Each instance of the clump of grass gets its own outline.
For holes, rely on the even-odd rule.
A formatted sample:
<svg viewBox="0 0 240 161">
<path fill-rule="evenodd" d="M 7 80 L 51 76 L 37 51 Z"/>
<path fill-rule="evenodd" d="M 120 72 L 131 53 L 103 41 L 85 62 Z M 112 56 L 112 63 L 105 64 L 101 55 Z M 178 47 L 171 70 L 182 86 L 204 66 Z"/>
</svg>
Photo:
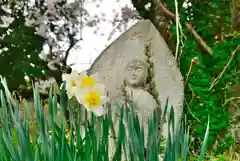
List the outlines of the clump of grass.
<svg viewBox="0 0 240 161">
<path fill-rule="evenodd" d="M 86 121 L 86 124 L 81 124 L 70 115 L 70 121 L 67 125 L 65 115 L 65 108 L 67 105 L 67 98 L 63 89 L 60 94 L 60 104 L 61 118 L 57 117 L 57 97 L 52 88 L 49 92 L 48 104 L 49 108 L 49 116 L 48 120 L 44 120 L 44 114 L 40 96 L 37 89 L 34 89 L 34 101 L 36 113 L 36 119 L 34 123 L 30 112 L 24 112 L 24 118 L 20 117 L 19 104 L 12 97 L 7 87 L 7 82 L 1 77 L 1 82 L 5 89 L 0 92 L 1 101 L 0 116 L 0 161 L 87 161 L 109 161 L 109 147 L 109 139 L 112 135 L 113 129 L 113 122 L 110 111 L 107 115 L 100 117 L 96 117 L 92 114 L 91 119 Z M 150 117 L 148 121 L 148 136 L 147 145 L 145 148 L 143 126 L 135 113 L 129 107 L 130 111 L 121 109 L 121 115 L 118 128 L 118 134 L 113 134 L 115 141 L 115 149 L 113 157 L 113 161 L 122 161 L 122 154 L 128 155 L 127 160 L 132 161 L 160 161 L 159 154 L 164 152 L 164 157 L 161 158 L 165 161 L 177 161 L 180 157 L 182 161 L 187 161 L 188 148 L 189 142 L 189 133 L 187 128 L 181 122 L 178 128 L 174 130 L 174 112 L 172 107 L 169 119 L 169 137 L 165 151 L 161 151 L 161 141 L 158 126 L 158 119 L 156 111 L 151 119 Z M 209 122 L 208 124 L 199 159 L 201 161 L 204 159 L 206 145 L 209 129 Z M 123 118 L 127 118 L 124 125 Z M 29 111 L 29 107 L 26 106 L 26 111 Z M 125 136 L 128 132 L 128 137 Z M 166 103 L 166 109 L 168 108 Z"/>
</svg>

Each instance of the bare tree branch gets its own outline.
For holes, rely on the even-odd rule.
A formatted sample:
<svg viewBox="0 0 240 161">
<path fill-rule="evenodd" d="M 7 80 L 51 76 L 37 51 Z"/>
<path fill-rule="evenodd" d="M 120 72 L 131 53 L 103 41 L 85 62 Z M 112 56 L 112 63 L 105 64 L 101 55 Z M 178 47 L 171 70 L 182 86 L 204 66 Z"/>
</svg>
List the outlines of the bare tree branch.
<svg viewBox="0 0 240 161">
<path fill-rule="evenodd" d="M 209 90 L 213 89 L 213 88 L 219 81 L 223 76 L 227 70 L 227 69 L 235 57 L 235 55 L 239 53 L 240 51 L 240 46 L 237 46 L 237 47 L 232 53 L 230 58 L 228 62 L 224 67 L 219 76 L 214 79 L 209 89 Z"/>
<path fill-rule="evenodd" d="M 143 12 L 145 9 L 145 13 L 143 14 L 143 18 L 149 19 L 155 26 L 163 37 L 169 46 L 172 51 L 176 50 L 175 49 L 175 44 L 171 39 L 171 37 L 168 31 L 168 27 L 172 19 L 173 20 L 175 21 L 175 14 L 165 7 L 161 0 L 152 0 L 148 1 L 142 0 L 132 0 L 132 2 L 134 6 L 137 10 Z M 209 55 L 212 55 L 212 50 L 203 40 L 192 26 L 191 24 L 185 23 L 185 25 L 189 31 L 193 34 L 194 37 L 197 41 Z M 144 3 L 150 3 L 151 5 L 150 9 L 148 10 L 146 9 L 146 5 L 148 5 Z"/>
<path fill-rule="evenodd" d="M 66 51 L 63 61 L 64 62 L 66 63 L 67 61 L 67 59 L 70 53 L 70 51 L 78 41 L 74 39 L 74 35 L 70 34 L 68 34 L 68 39 L 69 37 L 70 44 L 67 50 Z"/>
<path fill-rule="evenodd" d="M 232 0 L 232 17 L 231 28 L 232 32 L 239 30 L 240 32 L 240 0 Z"/>
<path fill-rule="evenodd" d="M 147 0 L 149 1 L 143 0 L 131 0 L 133 5 L 141 15 L 144 19 L 149 19 L 154 25 L 163 37 L 166 42 L 172 51 L 175 51 L 175 43 L 171 38 L 171 36 L 169 32 L 168 33 L 168 29 L 171 19 L 172 18 L 167 17 L 164 13 L 159 7 L 159 5 L 161 2 L 161 0 Z M 145 7 L 149 5 L 151 7 L 148 9 Z"/>
<path fill-rule="evenodd" d="M 205 51 L 210 55 L 212 55 L 212 50 L 205 42 L 197 32 L 192 26 L 191 24 L 185 23 L 185 25 L 187 28 L 192 34 L 196 40 Z M 175 14 L 173 13 L 169 10 L 168 10 L 161 2 L 159 6 L 163 12 L 168 16 L 171 17 L 175 22 Z"/>
</svg>

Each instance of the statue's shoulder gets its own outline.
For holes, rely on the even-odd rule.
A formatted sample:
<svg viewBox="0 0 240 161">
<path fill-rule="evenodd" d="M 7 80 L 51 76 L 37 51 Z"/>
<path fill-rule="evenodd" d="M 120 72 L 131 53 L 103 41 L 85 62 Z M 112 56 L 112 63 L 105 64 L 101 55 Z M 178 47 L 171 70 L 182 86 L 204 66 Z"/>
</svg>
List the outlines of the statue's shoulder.
<svg viewBox="0 0 240 161">
<path fill-rule="evenodd" d="M 140 106 L 144 106 L 145 108 L 147 107 L 151 107 L 156 108 L 157 106 L 157 104 L 154 98 L 148 91 L 144 90 L 141 92 L 141 94 L 138 99 L 138 105 Z"/>
<path fill-rule="evenodd" d="M 143 99 L 153 99 L 154 101 L 154 97 L 146 90 L 142 90 L 141 93 L 140 97 Z"/>
</svg>

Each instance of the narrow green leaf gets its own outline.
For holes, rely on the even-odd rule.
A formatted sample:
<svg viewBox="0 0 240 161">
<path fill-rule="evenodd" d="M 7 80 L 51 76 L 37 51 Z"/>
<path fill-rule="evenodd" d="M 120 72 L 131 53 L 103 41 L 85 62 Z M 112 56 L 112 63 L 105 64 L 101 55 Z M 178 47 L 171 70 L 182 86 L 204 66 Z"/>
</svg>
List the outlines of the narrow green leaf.
<svg viewBox="0 0 240 161">
<path fill-rule="evenodd" d="M 210 119 L 209 115 L 208 117 L 208 121 L 206 130 L 204 138 L 201 149 L 199 161 L 203 161 L 204 159 L 205 154 L 207 145 L 207 142 L 209 134 Z"/>
</svg>

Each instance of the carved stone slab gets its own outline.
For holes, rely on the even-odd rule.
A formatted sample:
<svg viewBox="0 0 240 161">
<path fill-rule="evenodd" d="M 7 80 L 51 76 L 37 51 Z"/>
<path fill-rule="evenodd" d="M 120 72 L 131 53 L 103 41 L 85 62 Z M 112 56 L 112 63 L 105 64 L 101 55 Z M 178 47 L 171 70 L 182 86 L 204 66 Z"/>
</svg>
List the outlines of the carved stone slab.
<svg viewBox="0 0 240 161">
<path fill-rule="evenodd" d="M 94 62 L 90 68 L 88 72 L 92 74 L 97 72 L 100 76 L 100 80 L 104 83 L 106 87 L 109 91 L 109 95 L 112 100 L 116 97 L 120 87 L 123 83 L 124 75 L 124 69 L 128 62 L 134 59 L 145 60 L 146 57 L 144 53 L 144 48 L 147 41 L 151 43 L 150 49 L 152 53 L 152 59 L 154 63 L 155 69 L 155 81 L 159 94 L 159 100 L 163 108 L 167 98 L 169 98 L 169 106 L 173 105 L 175 112 L 175 118 L 176 122 L 180 119 L 183 110 L 183 106 L 184 92 L 182 76 L 177 66 L 174 58 L 169 48 L 160 34 L 151 22 L 147 20 L 141 20 L 124 33 L 119 37 L 103 51 L 100 55 Z M 167 127 L 168 126 L 164 125 L 163 130 L 164 135 L 167 136 Z"/>
</svg>

